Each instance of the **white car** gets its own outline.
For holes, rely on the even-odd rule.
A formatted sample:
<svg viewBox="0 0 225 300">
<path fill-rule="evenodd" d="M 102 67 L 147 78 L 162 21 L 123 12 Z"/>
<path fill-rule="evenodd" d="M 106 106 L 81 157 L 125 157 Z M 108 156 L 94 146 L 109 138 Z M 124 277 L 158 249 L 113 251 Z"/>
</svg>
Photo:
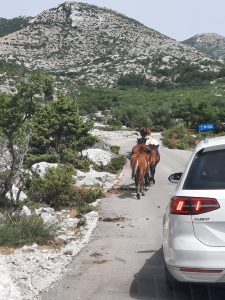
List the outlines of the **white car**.
<svg viewBox="0 0 225 300">
<path fill-rule="evenodd" d="M 184 172 L 172 174 L 168 179 L 172 182 L 178 182 L 177 186 L 174 192 L 171 196 L 171 200 L 164 216 L 163 227 L 163 249 L 166 268 L 166 272 L 167 282 L 171 282 L 171 278 L 185 282 L 202 282 L 214 283 L 225 282 L 225 137 L 218 137 L 201 141 L 196 147 Z"/>
</svg>

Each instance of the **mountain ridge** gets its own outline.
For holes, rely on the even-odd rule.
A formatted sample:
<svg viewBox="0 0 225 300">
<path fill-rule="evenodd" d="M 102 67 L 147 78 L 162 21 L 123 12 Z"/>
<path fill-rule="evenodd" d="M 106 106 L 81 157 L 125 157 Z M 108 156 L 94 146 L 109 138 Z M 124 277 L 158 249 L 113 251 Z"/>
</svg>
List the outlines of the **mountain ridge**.
<svg viewBox="0 0 225 300">
<path fill-rule="evenodd" d="M 0 16 L 0 37 L 1 37 L 14 32 L 18 30 L 19 30 L 27 25 L 32 18 L 33 17 L 20 16 L 19 17 L 11 18 L 12 19 L 2 18 Z"/>
<path fill-rule="evenodd" d="M 183 44 L 191 46 L 204 53 L 207 55 L 217 59 L 225 59 L 225 37 L 216 33 L 200 33 L 198 34 L 193 36 L 186 40 L 182 41 Z"/>
<path fill-rule="evenodd" d="M 74 84 L 84 83 L 93 86 L 101 85 L 106 86 L 114 85 L 118 80 L 120 76 L 131 73 L 142 74 L 153 81 L 162 80 L 163 76 L 159 77 L 155 75 L 154 70 L 172 69 L 181 62 L 198 65 L 201 70 L 218 70 L 218 63 L 191 47 L 182 44 L 144 25 L 137 21 L 112 10 L 78 2 L 65 2 L 54 8 L 45 11 L 30 20 L 27 26 L 17 31 L 0 38 L 0 59 L 7 61 L 12 61 L 29 69 L 41 69 L 54 75 L 57 81 L 67 80 Z"/>
</svg>

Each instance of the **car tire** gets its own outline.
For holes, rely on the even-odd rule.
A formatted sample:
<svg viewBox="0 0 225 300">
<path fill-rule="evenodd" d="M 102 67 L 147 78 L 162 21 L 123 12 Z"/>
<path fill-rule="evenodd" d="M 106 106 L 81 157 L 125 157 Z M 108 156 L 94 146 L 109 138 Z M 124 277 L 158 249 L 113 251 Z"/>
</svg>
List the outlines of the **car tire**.
<svg viewBox="0 0 225 300">
<path fill-rule="evenodd" d="M 169 271 L 165 263 L 165 274 L 166 284 L 169 289 L 172 289 L 174 287 L 175 283 L 176 280 L 174 278 Z"/>
<path fill-rule="evenodd" d="M 182 282 L 177 280 L 172 276 L 167 267 L 165 263 L 165 274 L 166 284 L 168 288 L 168 289 L 172 290 L 173 289 L 178 289 L 186 287 L 190 286 L 188 282 Z"/>
</svg>

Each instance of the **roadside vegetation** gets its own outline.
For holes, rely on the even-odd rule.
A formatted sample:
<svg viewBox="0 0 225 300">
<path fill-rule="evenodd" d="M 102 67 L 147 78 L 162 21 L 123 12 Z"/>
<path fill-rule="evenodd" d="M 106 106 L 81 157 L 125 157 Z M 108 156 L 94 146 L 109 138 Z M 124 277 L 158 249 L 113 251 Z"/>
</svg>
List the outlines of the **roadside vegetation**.
<svg viewBox="0 0 225 300">
<path fill-rule="evenodd" d="M 186 149 L 192 149 L 198 141 L 208 136 L 224 135 L 225 111 L 225 83 L 222 72 L 216 76 L 209 72 L 203 76 L 199 71 L 189 66 L 180 65 L 180 79 L 174 84 L 150 84 L 145 78 L 138 75 L 130 74 L 120 78 L 117 85 L 112 88 L 93 88 L 81 86 L 69 96 L 54 93 L 54 83 L 52 78 L 40 72 L 26 74 L 26 80 L 19 80 L 16 93 L 12 95 L 0 94 L 0 151 L 1 155 L 0 188 L 0 205 L 7 213 L 7 217 L 4 213 L 0 226 L 14 235 L 21 235 L 16 230 L 23 227 L 25 222 L 31 222 L 30 229 L 36 221 L 39 231 L 27 232 L 27 237 L 21 240 L 29 241 L 29 235 L 36 236 L 36 242 L 41 244 L 46 242 L 54 236 L 54 229 L 40 223 L 38 219 L 27 218 L 19 216 L 14 218 L 14 214 L 18 209 L 18 200 L 22 191 L 25 191 L 28 197 L 26 201 L 30 207 L 49 206 L 56 209 L 69 208 L 75 208 L 81 219 L 78 225 L 82 226 L 85 222 L 84 213 L 93 209 L 91 203 L 103 195 L 102 187 L 94 186 L 90 188 L 76 187 L 75 182 L 76 170 L 89 171 L 91 166 L 98 171 L 104 171 L 116 174 L 123 168 L 127 158 L 120 154 L 119 147 L 115 146 L 109 146 L 114 156 L 109 164 L 105 166 L 90 162 L 88 158 L 82 155 L 82 151 L 91 147 L 99 140 L 89 133 L 96 119 L 96 113 L 100 111 L 107 117 L 104 119 L 105 129 L 110 130 L 125 128 L 132 130 L 144 125 L 149 127 L 154 131 L 162 131 L 164 145 L 171 148 Z M 53 163 L 57 163 L 57 167 L 51 168 L 41 177 L 28 172 L 32 165 L 42 161 Z M 213 133 L 196 133 L 196 126 L 201 123 L 215 123 L 217 130 Z M 3 233 L 0 237 L 0 245 L 10 245 Z M 197 77 L 201 79 L 198 84 L 191 84 L 189 78 L 195 74 L 196 83 Z M 18 188 L 16 202 L 13 190 L 13 185 L 15 181 Z M 177 70 L 167 70 L 170 76 L 175 74 Z M 19 245 L 19 241 L 14 244 Z"/>
<path fill-rule="evenodd" d="M 44 224 L 43 219 L 39 216 L 20 216 L 16 215 L 12 216 L 8 215 L 0 221 L 0 229 L 1 227 L 0 236 L 0 246 L 13 247 L 19 247 L 25 245 L 30 245 L 34 243 L 41 245 L 47 245 L 50 241 L 54 239 L 55 232 L 57 228 L 55 224 Z"/>
<path fill-rule="evenodd" d="M 89 114 L 91 116 L 98 111 L 111 110 L 111 117 L 107 121 L 108 125 L 121 126 L 123 125 L 133 129 L 139 127 L 143 122 L 146 126 L 150 126 L 155 130 L 161 130 L 172 127 L 178 123 L 184 123 L 185 127 L 194 129 L 197 124 L 203 122 L 216 122 L 220 130 L 225 119 L 225 82 L 208 83 L 202 86 L 173 88 L 167 89 L 148 89 L 129 86 L 125 87 L 115 87 L 111 89 L 102 88 L 90 89 L 92 88 L 81 89 L 78 95 L 74 95 L 80 106 L 81 114 Z"/>
<path fill-rule="evenodd" d="M 45 244 L 54 238 L 57 228 L 43 222 L 41 216 L 31 215 L 20 215 L 19 199 L 22 191 L 29 197 L 24 203 L 31 207 L 33 212 L 39 206 L 44 207 L 48 206 L 57 210 L 65 209 L 72 209 L 86 211 L 89 204 L 102 196 L 104 192 L 100 186 L 84 187 L 77 187 L 75 177 L 77 169 L 88 171 L 90 167 L 90 162 L 87 158 L 82 156 L 82 151 L 92 146 L 98 139 L 89 133 L 93 126 L 93 121 L 84 120 L 79 111 L 79 105 L 74 99 L 58 94 L 53 102 L 53 94 L 54 88 L 52 79 L 41 72 L 36 72 L 29 75 L 25 81 L 21 81 L 17 88 L 17 93 L 12 95 L 0 94 L 0 162 L 1 166 L 0 175 L 0 191 L 1 223 L 0 246 L 19 246 L 32 243 Z M 42 161 L 56 163 L 58 167 L 48 169 L 43 177 L 29 171 L 32 164 Z M 15 198 L 14 183 L 18 187 Z M 115 147 L 114 151 L 119 151 Z"/>
<path fill-rule="evenodd" d="M 87 114 L 91 117 L 95 113 L 100 110 L 111 110 L 111 117 L 107 118 L 106 123 L 109 127 L 117 129 L 125 126 L 129 129 L 136 129 L 143 125 L 150 127 L 154 131 L 161 131 L 163 134 L 163 143 L 167 146 L 172 148 L 187 149 L 192 149 L 197 141 L 208 136 L 223 135 L 225 130 L 225 82 L 223 78 L 212 81 L 206 80 L 202 81 L 201 84 L 192 86 L 184 85 L 160 87 L 149 87 L 137 84 L 134 75 L 133 80 L 127 81 L 127 84 L 108 89 L 101 88 L 81 90 L 80 96 L 76 96 L 81 108 L 82 113 Z M 208 132 L 199 134 L 196 130 L 197 125 L 202 123 L 215 123 L 217 128 L 214 133 Z"/>
</svg>

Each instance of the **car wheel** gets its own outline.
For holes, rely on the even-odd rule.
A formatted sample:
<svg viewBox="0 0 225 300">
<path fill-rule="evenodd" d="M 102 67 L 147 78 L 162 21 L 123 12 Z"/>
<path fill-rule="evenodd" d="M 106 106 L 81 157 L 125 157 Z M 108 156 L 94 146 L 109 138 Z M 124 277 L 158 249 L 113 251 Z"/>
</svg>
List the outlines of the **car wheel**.
<svg viewBox="0 0 225 300">
<path fill-rule="evenodd" d="M 177 289 L 184 288 L 189 286 L 189 283 L 185 282 L 181 282 L 177 280 L 172 276 L 167 267 L 165 263 L 165 274 L 166 284 L 168 288 L 168 289 L 172 290 L 173 289 Z"/>
<path fill-rule="evenodd" d="M 175 284 L 175 280 L 171 274 L 170 273 L 165 263 L 165 275 L 166 283 L 168 288 L 171 289 L 173 288 Z"/>
</svg>

